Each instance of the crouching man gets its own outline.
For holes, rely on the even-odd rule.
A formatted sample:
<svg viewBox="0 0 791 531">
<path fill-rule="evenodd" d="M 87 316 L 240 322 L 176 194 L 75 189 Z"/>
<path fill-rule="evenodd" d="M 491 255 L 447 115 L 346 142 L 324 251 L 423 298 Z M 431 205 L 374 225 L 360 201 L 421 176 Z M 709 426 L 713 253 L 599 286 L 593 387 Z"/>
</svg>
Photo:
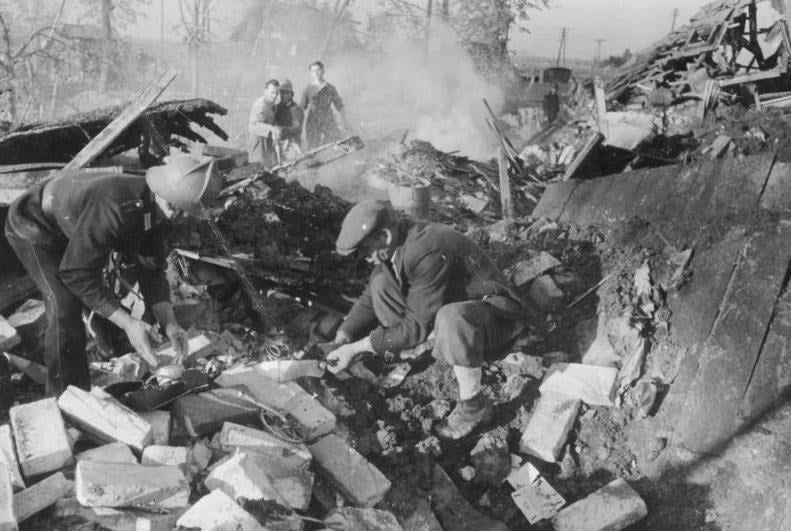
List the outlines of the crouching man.
<svg viewBox="0 0 791 531">
<path fill-rule="evenodd" d="M 454 410 L 437 428 L 438 436 L 458 440 L 492 419 L 493 409 L 490 399 L 482 390 L 482 365 L 502 355 L 525 326 L 527 309 L 503 274 L 480 248 L 464 235 L 444 225 L 397 219 L 388 202 L 362 201 L 353 207 L 344 219 L 336 244 L 338 253 L 345 255 L 361 251 L 376 263 L 367 288 L 346 317 L 335 338 L 335 343 L 341 345 L 327 356 L 328 369 L 336 373 L 350 366 L 364 352 L 383 354 L 387 351 L 396 353 L 424 342 L 433 329 L 435 333 L 434 356 L 450 364 L 459 386 L 459 399 Z"/>
<path fill-rule="evenodd" d="M 169 285 L 165 275 L 166 258 L 169 251 L 166 236 L 167 222 L 181 212 L 200 216 L 204 206 L 215 200 L 221 188 L 221 179 L 213 161 L 202 162 L 189 156 L 175 157 L 168 164 L 150 168 L 145 176 L 78 171 L 62 173 L 30 188 L 11 205 L 5 227 L 8 241 L 43 295 L 47 322 L 45 336 L 46 394 L 59 394 L 68 384 L 90 389 L 85 330 L 81 317 L 83 305 L 124 330 L 131 344 L 153 368 L 159 363 L 152 349 L 153 330 L 150 324 L 133 317 L 123 308 L 113 291 L 103 283 L 102 270 L 114 250 L 132 260 L 138 269 L 140 288 L 146 303 L 176 349 L 179 359 L 188 352 L 186 333 L 176 322 L 170 300 Z"/>
</svg>

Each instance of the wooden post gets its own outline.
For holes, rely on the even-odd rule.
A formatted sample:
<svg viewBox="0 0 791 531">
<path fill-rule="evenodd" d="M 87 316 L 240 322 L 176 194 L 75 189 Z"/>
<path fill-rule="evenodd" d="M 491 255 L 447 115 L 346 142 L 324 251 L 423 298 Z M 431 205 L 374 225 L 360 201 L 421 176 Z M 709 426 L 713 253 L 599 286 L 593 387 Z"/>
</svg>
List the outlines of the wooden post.
<svg viewBox="0 0 791 531">
<path fill-rule="evenodd" d="M 603 83 L 601 77 L 594 77 L 594 91 L 599 132 L 608 138 L 609 134 L 607 119 L 606 100 Z"/>
<path fill-rule="evenodd" d="M 513 197 L 511 191 L 510 179 L 508 173 L 508 163 L 506 157 L 504 148 L 501 145 L 498 149 L 498 157 L 499 177 L 501 204 L 502 215 L 503 219 L 513 219 L 514 215 L 513 204 Z"/>
</svg>

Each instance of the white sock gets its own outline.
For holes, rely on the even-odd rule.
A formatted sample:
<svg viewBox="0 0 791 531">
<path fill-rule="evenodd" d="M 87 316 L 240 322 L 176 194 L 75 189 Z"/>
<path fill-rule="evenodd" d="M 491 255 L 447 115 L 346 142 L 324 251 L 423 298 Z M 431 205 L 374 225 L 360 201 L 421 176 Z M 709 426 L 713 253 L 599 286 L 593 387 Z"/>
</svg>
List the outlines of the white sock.
<svg viewBox="0 0 791 531">
<path fill-rule="evenodd" d="M 453 370 L 457 381 L 459 385 L 459 396 L 460 400 L 469 400 L 478 394 L 481 390 L 482 367 L 471 367 L 453 366 Z"/>
</svg>

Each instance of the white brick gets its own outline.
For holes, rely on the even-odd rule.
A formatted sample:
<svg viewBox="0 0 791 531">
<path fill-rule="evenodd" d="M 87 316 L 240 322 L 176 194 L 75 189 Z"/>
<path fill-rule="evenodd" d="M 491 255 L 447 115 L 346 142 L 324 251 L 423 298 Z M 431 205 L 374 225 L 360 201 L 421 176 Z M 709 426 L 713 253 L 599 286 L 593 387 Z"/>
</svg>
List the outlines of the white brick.
<svg viewBox="0 0 791 531">
<path fill-rule="evenodd" d="M 577 531 L 583 529 L 587 531 L 618 531 L 634 524 L 647 515 L 647 507 L 642 499 L 625 480 L 619 478 L 581 500 L 562 510 L 551 520 L 556 531 Z"/>
<path fill-rule="evenodd" d="M 146 465 L 163 465 L 176 466 L 180 468 L 186 473 L 188 472 L 189 454 L 189 449 L 186 447 L 152 445 L 145 448 L 142 455 L 141 464 Z"/>
<path fill-rule="evenodd" d="M 59 470 L 73 463 L 72 451 L 61 414 L 55 398 L 47 398 L 41 400 L 12 407 L 10 411 L 10 421 L 13 431 L 19 462 L 22 472 L 28 479 Z"/>
<path fill-rule="evenodd" d="M 58 404 L 61 410 L 71 423 L 83 431 L 102 442 L 111 442 L 118 441 L 128 445 L 136 451 L 140 452 L 153 441 L 153 432 L 151 426 L 133 411 L 99 388 L 95 388 L 89 393 L 74 386 L 68 386 L 58 399 Z"/>
<path fill-rule="evenodd" d="M 18 521 L 22 522 L 31 516 L 53 505 L 60 499 L 72 494 L 74 487 L 73 482 L 69 480 L 60 472 L 50 476 L 13 496 L 14 513 Z"/>
<path fill-rule="evenodd" d="M 144 412 L 138 413 L 142 418 L 151 425 L 153 432 L 153 439 L 152 444 L 159 445 L 168 445 L 170 440 L 171 422 L 171 414 L 169 411 L 165 411 L 155 410 L 157 411 Z"/>
<path fill-rule="evenodd" d="M 75 475 L 75 485 L 76 497 L 82 505 L 94 507 L 139 507 L 153 510 L 178 508 L 187 506 L 190 489 L 184 473 L 177 467 L 167 466 L 149 466 L 119 463 L 100 463 L 88 461 L 82 461 L 77 464 Z"/>
<path fill-rule="evenodd" d="M 177 520 L 177 525 L 186 528 L 196 528 L 202 531 L 233 531 L 237 530 L 252 531 L 266 531 L 266 528 L 221 490 L 216 490 L 202 498 Z"/>
<path fill-rule="evenodd" d="M 616 390 L 616 382 L 618 374 L 618 369 L 611 367 L 606 367 L 572 363 L 559 363 L 551 366 L 544 378 L 539 389 L 542 394 L 555 392 L 574 399 L 578 399 L 591 406 L 613 406 Z"/>
<path fill-rule="evenodd" d="M 79 453 L 75 457 L 77 461 L 89 461 L 111 463 L 137 463 L 137 459 L 127 445 L 119 442 L 111 443 Z"/>
<path fill-rule="evenodd" d="M 316 461 L 327 478 L 350 504 L 362 507 L 371 507 L 380 501 L 390 488 L 391 483 L 377 468 L 354 449 L 349 446 L 341 437 L 333 433 L 322 438 L 310 445 L 310 449 Z"/>
<path fill-rule="evenodd" d="M 10 475 L 12 487 L 15 491 L 25 489 L 25 484 L 19 470 L 19 466 L 12 437 L 11 428 L 9 425 L 2 425 L 0 428 L 0 460 L 7 465 L 7 469 Z"/>
<path fill-rule="evenodd" d="M 11 326 L 3 316 L 0 316 L 0 351 L 10 350 L 16 346 L 22 341 L 15 328 Z"/>
<path fill-rule="evenodd" d="M 532 455 L 548 462 L 554 462 L 558 459 L 579 411 L 580 401 L 553 393 L 541 394 L 520 441 L 521 452 Z"/>
<path fill-rule="evenodd" d="M 261 499 L 275 501 L 284 505 L 284 501 L 276 490 L 261 464 L 254 456 L 244 452 L 238 452 L 232 456 L 214 466 L 204 482 L 207 488 L 211 490 L 221 490 L 235 500 L 242 497 L 254 500 Z"/>
<path fill-rule="evenodd" d="M 264 431 L 229 422 L 225 422 L 220 433 L 220 444 L 223 451 L 230 452 L 239 449 L 264 455 L 286 467 L 297 468 L 307 467 L 312 458 L 311 453 L 307 446 L 301 443 L 293 443 L 285 441 Z"/>
<path fill-rule="evenodd" d="M 14 514 L 13 503 L 13 492 L 10 479 L 10 474 L 5 463 L 0 463 L 0 531 L 18 531 L 17 521 Z"/>
<path fill-rule="evenodd" d="M 185 512 L 187 508 L 153 512 L 131 509 L 118 510 L 104 507 L 83 507 L 74 496 L 60 499 L 55 505 L 54 512 L 55 518 L 64 518 L 72 516 L 76 516 L 89 522 L 95 522 L 105 529 L 116 531 L 171 531 L 175 528 L 178 518 Z"/>
</svg>

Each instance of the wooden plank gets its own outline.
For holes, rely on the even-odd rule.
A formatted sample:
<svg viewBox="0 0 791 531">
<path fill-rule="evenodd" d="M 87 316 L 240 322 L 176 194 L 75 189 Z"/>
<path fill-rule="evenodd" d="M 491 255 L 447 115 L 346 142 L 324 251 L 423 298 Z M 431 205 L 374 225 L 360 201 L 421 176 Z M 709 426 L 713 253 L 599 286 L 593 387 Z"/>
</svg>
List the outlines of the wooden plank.
<svg viewBox="0 0 791 531">
<path fill-rule="evenodd" d="M 678 438 L 689 449 L 703 453 L 713 451 L 736 434 L 748 419 L 742 418 L 739 413 L 743 399 L 750 385 L 760 353 L 789 264 L 789 250 L 786 243 L 791 235 L 791 228 L 779 225 L 774 231 L 753 236 L 746 244 L 734 271 L 717 319 L 711 333 L 700 353 L 698 370 L 687 397 L 685 409 L 677 424 Z"/>
<path fill-rule="evenodd" d="M 511 191 L 511 187 L 510 178 L 508 174 L 508 165 L 504 148 L 501 145 L 498 149 L 498 158 L 499 180 L 500 189 L 501 209 L 503 219 L 513 219 L 514 213 L 513 197 Z"/>
<path fill-rule="evenodd" d="M 718 83 L 721 88 L 733 86 L 768 79 L 774 79 L 781 76 L 784 72 L 784 71 L 780 66 L 771 70 L 755 72 L 755 73 L 739 76 L 728 79 L 719 80 Z"/>
<path fill-rule="evenodd" d="M 177 71 L 171 66 L 166 69 L 155 82 L 150 85 L 131 103 L 104 129 L 95 137 L 64 167 L 63 171 L 77 170 L 88 165 L 103 153 L 121 133 L 133 123 L 148 107 L 152 105 L 176 77 Z"/>
<path fill-rule="evenodd" d="M 772 211 L 787 212 L 791 211 L 791 163 L 785 162 L 776 162 L 773 167 L 766 186 L 759 203 L 761 208 Z"/>
<path fill-rule="evenodd" d="M 603 141 L 604 137 L 600 132 L 594 132 L 589 137 L 573 161 L 568 167 L 562 179 L 566 181 L 572 178 L 576 172 L 585 161 L 597 145 L 598 145 Z"/>
<path fill-rule="evenodd" d="M 579 181 L 571 180 L 568 181 L 555 183 L 546 188 L 531 216 L 537 218 L 545 217 L 554 220 L 558 219 L 561 215 L 565 206 Z"/>
</svg>

